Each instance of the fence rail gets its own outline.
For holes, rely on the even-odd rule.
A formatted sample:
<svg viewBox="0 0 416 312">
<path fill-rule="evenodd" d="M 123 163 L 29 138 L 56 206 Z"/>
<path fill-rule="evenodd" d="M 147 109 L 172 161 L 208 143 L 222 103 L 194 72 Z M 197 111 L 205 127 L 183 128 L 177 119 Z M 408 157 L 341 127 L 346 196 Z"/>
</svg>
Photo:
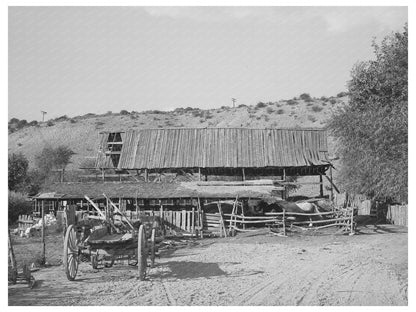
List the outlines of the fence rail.
<svg viewBox="0 0 416 312">
<path fill-rule="evenodd" d="M 387 213 L 386 220 L 392 224 L 396 225 L 400 225 L 407 226 L 408 224 L 408 205 L 389 205 L 388 208 Z"/>
</svg>

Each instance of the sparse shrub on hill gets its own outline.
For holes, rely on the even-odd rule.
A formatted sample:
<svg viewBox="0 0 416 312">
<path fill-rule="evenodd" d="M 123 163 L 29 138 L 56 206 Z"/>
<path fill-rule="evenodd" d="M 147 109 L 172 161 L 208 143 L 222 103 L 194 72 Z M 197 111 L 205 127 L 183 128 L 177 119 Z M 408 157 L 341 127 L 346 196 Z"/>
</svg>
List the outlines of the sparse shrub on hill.
<svg viewBox="0 0 416 312">
<path fill-rule="evenodd" d="M 274 111 L 272 107 L 268 107 L 266 110 L 268 114 L 270 114 L 274 112 Z"/>
<path fill-rule="evenodd" d="M 341 92 L 337 94 L 337 97 L 343 97 L 348 95 L 348 92 Z"/>
<path fill-rule="evenodd" d="M 32 126 L 37 126 L 38 125 L 38 121 L 34 120 L 33 120 L 27 125 Z"/>
<path fill-rule="evenodd" d="M 304 93 L 299 96 L 300 99 L 308 102 L 309 101 L 313 101 L 312 97 L 307 93 Z"/>
<path fill-rule="evenodd" d="M 27 121 L 24 119 L 22 120 L 20 120 L 17 124 L 17 128 L 20 129 L 28 125 Z"/>
<path fill-rule="evenodd" d="M 315 106 L 312 106 L 312 111 L 315 112 L 319 112 L 323 110 L 323 107 L 317 105 L 313 105 Z"/>
<path fill-rule="evenodd" d="M 313 116 L 312 115 L 308 115 L 308 120 L 312 122 L 316 122 L 317 119 Z"/>
<path fill-rule="evenodd" d="M 204 112 L 198 109 L 199 110 L 196 110 L 192 111 L 192 116 L 195 117 L 202 117 L 204 116 Z"/>
<path fill-rule="evenodd" d="M 129 115 L 129 112 L 126 110 L 121 110 L 120 113 L 120 115 Z"/>
<path fill-rule="evenodd" d="M 47 123 L 48 128 L 49 127 L 54 126 L 54 124 L 50 119 Z"/>
<path fill-rule="evenodd" d="M 13 124 L 16 123 L 16 125 L 19 121 L 19 119 L 15 118 L 11 118 L 9 122 L 9 124 Z"/>
<path fill-rule="evenodd" d="M 337 103 L 337 101 L 333 98 L 331 98 L 330 101 L 331 104 L 333 105 Z"/>
<path fill-rule="evenodd" d="M 82 115 L 81 118 L 85 119 L 90 118 L 98 116 L 97 115 L 93 113 L 89 113 Z M 73 117 L 76 118 L 78 117 Z"/>
<path fill-rule="evenodd" d="M 240 104 L 239 106 L 238 104 L 238 108 L 241 108 L 246 107 L 248 106 L 244 104 Z"/>
<path fill-rule="evenodd" d="M 69 122 L 73 124 L 77 122 L 74 118 L 72 118 L 68 121 L 71 121 Z"/>
<path fill-rule="evenodd" d="M 263 108 L 267 106 L 267 104 L 262 102 L 258 102 L 255 107 L 257 108 L 255 109 Z"/>
<path fill-rule="evenodd" d="M 296 100 L 292 99 L 290 100 L 288 100 L 287 103 L 289 105 L 297 105 L 298 103 Z"/>
<path fill-rule="evenodd" d="M 53 120 L 59 122 L 68 120 L 68 119 L 67 115 L 63 115 L 63 116 L 56 118 Z"/>
<path fill-rule="evenodd" d="M 284 112 L 284 109 L 280 109 L 276 111 L 276 114 L 280 114 L 278 115 L 283 114 L 284 114 L 285 110 Z"/>
<path fill-rule="evenodd" d="M 150 111 L 146 111 L 146 113 L 153 114 L 165 114 L 165 112 L 158 110 L 148 110 Z"/>
</svg>

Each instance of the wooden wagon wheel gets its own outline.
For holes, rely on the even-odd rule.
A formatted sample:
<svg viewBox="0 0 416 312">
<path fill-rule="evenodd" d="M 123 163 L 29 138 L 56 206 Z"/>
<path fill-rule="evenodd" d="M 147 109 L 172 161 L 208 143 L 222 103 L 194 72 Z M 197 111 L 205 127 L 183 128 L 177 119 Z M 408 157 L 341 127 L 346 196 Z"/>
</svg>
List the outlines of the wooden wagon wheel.
<svg viewBox="0 0 416 312">
<path fill-rule="evenodd" d="M 70 225 L 67 229 L 64 242 L 64 249 L 63 264 L 65 268 L 65 272 L 68 280 L 73 281 L 77 274 L 79 258 L 78 257 L 78 247 L 77 245 L 78 241 L 76 232 L 73 225 Z"/>
<path fill-rule="evenodd" d="M 151 265 L 152 269 L 154 267 L 155 259 L 155 248 L 156 250 L 155 242 L 156 230 L 157 229 L 153 228 L 151 234 Z"/>
<path fill-rule="evenodd" d="M 137 266 L 138 264 L 138 276 L 140 280 L 144 280 L 145 279 L 147 263 L 147 254 L 148 252 L 146 246 L 146 237 L 144 225 L 141 225 L 139 229 L 138 238 L 137 260 L 138 261 Z"/>
</svg>

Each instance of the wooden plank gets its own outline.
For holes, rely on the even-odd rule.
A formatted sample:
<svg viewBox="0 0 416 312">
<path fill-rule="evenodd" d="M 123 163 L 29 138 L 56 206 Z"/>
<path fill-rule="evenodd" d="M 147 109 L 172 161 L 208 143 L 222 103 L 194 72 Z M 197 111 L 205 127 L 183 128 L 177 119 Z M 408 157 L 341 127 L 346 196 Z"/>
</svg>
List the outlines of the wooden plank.
<svg viewBox="0 0 416 312">
<path fill-rule="evenodd" d="M 191 218 L 190 220 L 191 216 L 191 212 L 189 211 L 185 212 L 187 213 L 187 231 L 190 232 L 191 232 L 191 220 L 190 222 Z"/>
<path fill-rule="evenodd" d="M 195 234 L 195 209 L 193 206 L 192 210 L 191 223 L 191 228 L 192 234 Z"/>
</svg>

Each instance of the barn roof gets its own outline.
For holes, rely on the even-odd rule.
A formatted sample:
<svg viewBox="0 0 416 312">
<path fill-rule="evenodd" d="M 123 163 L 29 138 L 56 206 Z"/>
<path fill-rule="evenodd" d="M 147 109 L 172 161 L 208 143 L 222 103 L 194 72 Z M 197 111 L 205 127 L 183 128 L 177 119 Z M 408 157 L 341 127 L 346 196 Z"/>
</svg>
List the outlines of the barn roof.
<svg viewBox="0 0 416 312">
<path fill-rule="evenodd" d="M 325 129 L 304 129 L 300 128 L 288 129 L 258 129 L 236 128 L 174 128 L 172 129 L 153 129 L 131 130 L 121 133 L 122 143 L 118 169 L 156 169 L 179 168 L 257 168 L 280 167 L 295 167 L 327 165 L 325 154 L 327 150 L 327 135 Z M 106 153 L 109 133 L 101 133 L 101 142 L 96 164 L 96 168 L 111 168 L 111 161 Z"/>
<path fill-rule="evenodd" d="M 68 182 L 66 183 L 56 183 L 44 186 L 39 194 L 33 198 L 38 199 L 77 199 L 82 198 L 86 195 L 92 198 L 103 198 L 103 193 L 112 198 L 120 197 L 125 198 L 154 199 L 181 198 L 234 198 L 238 195 L 241 198 L 264 198 L 275 197 L 277 188 L 272 186 L 235 186 L 231 187 L 217 186 L 198 186 L 198 183 L 194 182 L 166 183 L 124 182 L 86 182 L 82 183 L 76 182 Z"/>
</svg>

